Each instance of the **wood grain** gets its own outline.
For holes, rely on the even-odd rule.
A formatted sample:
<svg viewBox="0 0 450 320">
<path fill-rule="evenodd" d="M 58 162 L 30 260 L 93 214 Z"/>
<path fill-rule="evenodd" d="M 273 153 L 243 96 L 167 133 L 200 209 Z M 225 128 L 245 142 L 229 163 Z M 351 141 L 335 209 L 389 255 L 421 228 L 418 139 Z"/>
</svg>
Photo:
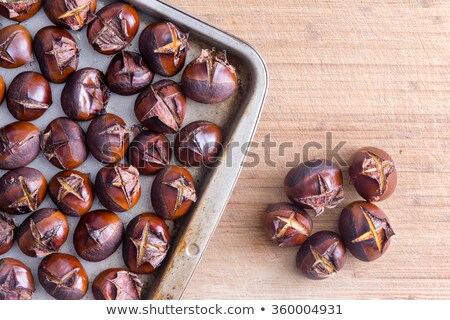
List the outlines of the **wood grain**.
<svg viewBox="0 0 450 320">
<path fill-rule="evenodd" d="M 319 1 L 303 0 L 225 0 L 221 1 L 195 0 L 188 1 L 170 0 L 172 4 L 247 41 L 260 51 L 268 64 L 271 82 L 266 106 L 254 141 L 260 144 L 268 133 L 276 143 L 292 142 L 294 146 L 281 156 L 276 149 L 266 150 L 260 146 L 251 151 L 262 160 L 257 166 L 244 169 L 228 206 L 202 261 L 184 295 L 184 299 L 229 298 L 243 299 L 320 299 L 324 298 L 387 299 L 450 298 L 450 167 L 447 163 L 450 157 L 450 4 L 446 1 L 418 0 L 354 1 L 332 0 Z M 379 205 L 390 217 L 396 233 L 389 251 L 375 263 L 363 263 L 350 256 L 344 270 L 331 280 L 316 282 L 308 280 L 297 273 L 294 266 L 296 249 L 279 249 L 269 242 L 261 229 L 261 216 L 268 203 L 286 201 L 282 187 L 285 174 L 290 170 L 286 166 L 307 142 L 314 141 L 325 146 L 326 132 L 332 132 L 334 143 L 346 142 L 339 155 L 348 162 L 353 151 L 367 144 L 383 148 L 394 157 L 399 171 L 399 184 L 394 195 Z M 336 230 L 341 206 L 314 220 L 316 230 Z M 357 194 L 346 185 L 346 203 L 358 199 Z M 326 150 L 311 150 L 310 157 L 326 157 Z M 270 157 L 276 164 L 274 168 L 264 162 L 263 158 Z"/>
</svg>

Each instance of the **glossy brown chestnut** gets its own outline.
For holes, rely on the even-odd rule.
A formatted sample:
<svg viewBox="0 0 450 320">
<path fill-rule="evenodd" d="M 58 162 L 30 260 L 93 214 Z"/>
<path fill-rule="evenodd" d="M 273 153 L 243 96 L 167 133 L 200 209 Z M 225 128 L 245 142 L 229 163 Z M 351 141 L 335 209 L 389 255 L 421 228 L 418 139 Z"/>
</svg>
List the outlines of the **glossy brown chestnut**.
<svg viewBox="0 0 450 320">
<path fill-rule="evenodd" d="M 237 77 L 235 67 L 228 62 L 226 52 L 217 52 L 214 48 L 211 50 L 203 49 L 200 56 L 186 67 L 181 78 L 181 85 L 186 96 L 197 102 L 209 104 L 222 102 L 230 98 L 236 92 L 238 87 L 237 82 Z"/>
<path fill-rule="evenodd" d="M 102 54 L 111 55 L 119 52 L 129 45 L 136 35 L 138 31 L 140 23 L 140 19 L 136 10 L 129 5 L 123 3 L 115 2 L 104 7 L 96 13 L 96 17 L 89 25 L 87 31 L 87 35 L 89 42 L 95 50 Z"/>
<path fill-rule="evenodd" d="M 307 277 L 314 280 L 320 280 L 328 278 L 336 274 L 344 265 L 346 260 L 347 254 L 344 244 L 338 234 L 328 231 L 320 231 L 308 238 L 300 248 L 297 254 L 296 263 L 298 270 Z"/>
<path fill-rule="evenodd" d="M 138 97 L 135 103 L 135 115 L 142 125 L 152 131 L 162 133 L 175 133 L 179 131 L 184 120 L 186 112 L 186 98 L 178 84 L 171 80 L 162 80 L 153 84 L 143 91 Z"/>
<path fill-rule="evenodd" d="M 16 227 L 14 222 L 12 218 L 6 213 L 4 212 L 0 212 L 0 255 L 1 255 L 9 251 L 12 247 L 14 243 L 15 231 Z"/>
<path fill-rule="evenodd" d="M 110 91 L 104 81 L 104 74 L 99 70 L 92 68 L 86 68 L 76 71 L 65 85 L 61 95 L 61 103 L 63 110 L 68 117 L 74 120 L 81 121 L 91 120 L 95 117 L 106 113 L 106 108 L 110 98 Z"/>
<path fill-rule="evenodd" d="M 158 173 L 153 183 L 151 191 L 151 198 L 153 207 L 157 215 L 166 220 L 175 220 L 187 214 L 193 203 L 197 201 L 197 197 L 194 182 L 192 176 L 186 169 L 176 166 L 168 166 Z"/>
<path fill-rule="evenodd" d="M 44 258 L 39 265 L 38 272 L 38 278 L 40 283 L 47 293 L 57 300 L 81 300 L 87 291 L 89 282 L 87 274 L 84 268 L 78 259 L 71 255 L 60 253 L 54 253 Z"/>
<path fill-rule="evenodd" d="M 130 164 L 137 168 L 140 174 L 147 175 L 152 175 L 157 173 L 165 167 L 170 164 L 170 161 L 172 153 L 169 140 L 162 134 L 154 133 L 150 131 L 143 131 L 136 137 L 130 145 L 128 151 L 128 159 Z"/>
<path fill-rule="evenodd" d="M 25 214 L 36 211 L 45 198 L 47 190 L 47 183 L 45 177 L 41 172 L 33 168 L 23 167 L 7 172 L 0 180 L 0 209 L 10 214 Z"/>
<path fill-rule="evenodd" d="M 76 217 L 84 216 L 90 210 L 93 204 L 94 196 L 93 187 L 89 175 L 73 170 L 59 172 L 51 179 L 48 185 L 48 189 L 50 197 L 60 210 L 66 215 Z"/>
<path fill-rule="evenodd" d="M 72 73 L 75 72 L 78 67 L 79 61 L 80 50 L 76 41 L 68 31 L 58 27 L 48 26 L 39 30 L 34 37 L 33 46 L 35 54 L 39 63 L 40 69 L 45 78 L 54 83 L 64 83 Z"/>
<path fill-rule="evenodd" d="M 375 205 L 371 203 L 362 201 L 358 201 L 350 204 L 344 208 L 341 214 L 339 222 L 339 229 L 345 244 L 349 251 L 358 259 L 364 261 L 372 261 L 377 259 L 383 255 L 387 250 L 390 244 L 390 239 L 395 234 L 385 213 Z"/>
<path fill-rule="evenodd" d="M 100 162 L 108 164 L 116 163 L 122 160 L 129 145 L 129 141 L 130 131 L 123 120 L 119 116 L 112 114 L 105 114 L 94 119 L 90 124 L 87 133 L 87 143 L 91 153 Z"/>
<path fill-rule="evenodd" d="M 92 21 L 95 17 L 95 13 L 97 4 L 97 0 L 46 0 L 44 6 L 44 10 L 48 18 L 55 24 L 61 27 L 77 31 L 81 30 L 86 25 Z"/>
<path fill-rule="evenodd" d="M 312 220 L 306 211 L 290 203 L 279 203 L 277 204 L 269 205 L 264 216 L 263 221 L 264 228 L 270 239 L 280 247 L 290 247 L 302 245 L 310 235 L 313 227 L 313 222 Z"/>
<path fill-rule="evenodd" d="M 143 284 L 137 275 L 126 270 L 116 268 L 114 269 L 108 269 L 102 272 L 97 276 L 92 285 L 92 290 L 95 300 L 139 300 L 141 295 Z"/>
<path fill-rule="evenodd" d="M 72 169 L 82 165 L 88 156 L 88 149 L 85 140 L 85 134 L 79 125 L 75 121 L 62 117 L 54 120 L 48 125 L 43 134 L 41 142 L 41 148 L 43 151 L 45 157 L 55 166 L 61 169 Z"/>
<path fill-rule="evenodd" d="M 134 207 L 140 198 L 141 192 L 141 187 L 139 179 L 139 171 L 134 167 L 121 164 L 117 164 L 115 165 L 110 165 L 99 170 L 95 182 L 95 189 L 98 197 L 103 206 L 109 210 L 120 212 L 124 212 L 129 210 Z"/>
<path fill-rule="evenodd" d="M 20 25 L 11 25 L 13 26 L 8 26 L 0 30 L 0 67 L 5 68 L 17 68 L 33 61 L 33 54 L 32 39 L 30 33 L 26 28 Z"/>
<path fill-rule="evenodd" d="M 20 261 L 12 258 L 0 259 L 0 300 L 30 300 L 35 291 L 35 282 L 30 268 Z"/>
<path fill-rule="evenodd" d="M 52 95 L 49 83 L 41 74 L 34 72 L 23 72 L 16 76 L 10 85 L 7 95 L 7 106 L 9 111 L 16 119 L 24 121 L 31 121 L 37 119 L 45 113 L 52 103 Z"/>
<path fill-rule="evenodd" d="M 41 133 L 37 127 L 31 123 L 27 122 L 14 122 L 0 129 L 0 169 L 7 170 L 23 167 L 29 164 L 38 156 L 40 149 L 40 139 Z"/>
<path fill-rule="evenodd" d="M 205 166 L 215 162 L 217 156 L 221 149 L 222 143 L 222 136 L 221 129 L 213 123 L 206 121 L 197 121 L 189 124 L 182 129 L 176 137 L 174 149 L 177 160 L 186 166 Z"/>
<path fill-rule="evenodd" d="M 372 147 L 366 147 L 357 150 L 353 156 L 349 169 L 350 181 L 354 186 L 357 192 L 366 200 L 372 202 L 384 200 L 391 196 L 396 187 L 397 181 L 397 173 L 395 165 L 390 155 L 380 149 Z"/>
<path fill-rule="evenodd" d="M 73 241 L 75 249 L 78 255 L 85 260 L 93 262 L 98 262 L 104 260 L 110 256 L 115 252 L 122 242 L 124 231 L 124 227 L 120 218 L 114 212 L 103 210 L 99 210 L 97 211 L 93 211 L 81 217 L 74 233 Z"/>
<path fill-rule="evenodd" d="M 36 14 L 42 6 L 43 0 L 0 0 L 0 15 L 8 19 L 19 22 L 22 22 L 30 18 Z"/>
<path fill-rule="evenodd" d="M 170 77 L 178 73 L 183 67 L 185 63 L 187 52 L 189 47 L 188 42 L 189 34 L 183 32 L 171 22 L 162 22 L 149 25 L 142 32 L 139 41 L 139 45 L 140 51 L 146 61 L 155 72 L 160 75 Z"/>
<path fill-rule="evenodd" d="M 0 74 L 0 105 L 2 104 L 5 97 L 6 91 L 6 86 L 3 78 Z"/>
<path fill-rule="evenodd" d="M 122 252 L 124 261 L 127 267 L 133 272 L 140 274 L 146 274 L 151 273 L 159 267 L 165 258 L 169 249 L 170 237 L 169 231 L 167 226 L 163 220 L 154 214 L 150 213 L 146 213 L 138 216 L 131 220 L 126 229 Z"/>
<path fill-rule="evenodd" d="M 33 257 L 44 257 L 53 253 L 58 252 L 67 239 L 69 230 L 68 222 L 63 213 L 55 209 L 45 208 L 46 209 L 41 209 L 28 216 L 22 223 L 17 230 L 17 239 L 19 247 L 24 254 Z"/>
<path fill-rule="evenodd" d="M 117 54 L 112 60 L 108 68 L 106 75 L 106 80 L 109 88 L 115 93 L 126 96 L 138 93 L 148 86 L 153 81 L 154 73 L 149 68 L 143 59 L 138 53 L 126 51 Z"/>
<path fill-rule="evenodd" d="M 331 161 L 327 160 L 311 160 L 303 163 L 289 171 L 284 181 L 285 191 L 290 200 L 303 208 L 313 209 L 317 216 L 323 213 L 325 208 L 335 208 L 340 202 L 344 200 L 343 183 L 342 171 L 338 166 Z"/>
</svg>

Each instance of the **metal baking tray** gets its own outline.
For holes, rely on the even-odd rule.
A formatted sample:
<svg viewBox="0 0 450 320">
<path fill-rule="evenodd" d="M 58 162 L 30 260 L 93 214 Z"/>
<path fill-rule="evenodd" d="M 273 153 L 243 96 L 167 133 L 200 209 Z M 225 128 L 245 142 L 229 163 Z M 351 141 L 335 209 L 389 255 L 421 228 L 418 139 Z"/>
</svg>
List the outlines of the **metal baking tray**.
<svg viewBox="0 0 450 320">
<path fill-rule="evenodd" d="M 151 22 L 169 20 L 190 33 L 190 48 L 187 59 L 187 63 L 196 58 L 199 54 L 201 49 L 215 47 L 220 50 L 226 49 L 231 63 L 237 67 L 240 86 L 239 93 L 233 98 L 223 103 L 215 105 L 203 105 L 190 100 L 184 125 L 196 120 L 209 120 L 222 127 L 224 134 L 224 146 L 219 164 L 213 168 L 188 168 L 195 178 L 199 199 L 188 216 L 175 222 L 168 222 L 173 238 L 170 251 L 164 263 L 154 274 L 139 276 L 144 283 L 143 299 L 180 299 L 203 254 L 224 210 L 241 170 L 249 144 L 253 137 L 264 103 L 268 86 L 268 73 L 263 59 L 253 48 L 243 41 L 216 28 L 180 10 L 158 0 L 125 0 L 139 10 L 141 25 L 138 35 L 126 50 L 138 52 L 138 40 L 140 32 Z M 79 32 L 71 32 L 77 40 L 81 50 L 79 69 L 86 67 L 94 67 L 105 72 L 113 56 L 105 56 L 94 51 L 87 41 L 85 28 Z M 129 127 L 138 124 L 133 109 L 137 95 L 126 97 L 113 94 L 106 110 L 123 118 Z M 134 217 L 139 214 L 153 211 L 150 199 L 150 189 L 154 177 L 141 176 L 142 192 L 141 199 L 131 211 L 119 214 L 125 225 Z M 91 283 L 100 272 L 108 268 L 117 267 L 125 267 L 122 257 L 121 247 L 116 253 L 104 261 L 96 263 L 88 262 L 79 258 L 87 272 Z M 65 84 L 52 84 L 53 104 L 45 114 L 33 123 L 43 131 L 51 120 L 65 115 L 61 109 L 60 94 Z M 37 282 L 37 270 L 40 259 L 25 256 L 15 243 L 13 249 L 0 257 L 13 257 L 22 261 L 30 267 Z M 22 23 L 33 35 L 41 28 L 52 24 L 41 9 L 38 14 L 29 20 Z M 49 181 L 59 170 L 51 165 L 42 154 L 28 166 L 40 169 Z M 18 69 L 0 69 L 0 72 L 8 86 L 18 73 L 30 70 L 40 72 L 36 61 Z M 102 165 L 90 155 L 86 162 L 76 170 L 91 174 L 92 181 Z M 70 228 L 69 238 L 60 251 L 77 256 L 72 244 L 73 231 L 78 222 L 77 218 L 68 217 Z M 15 121 L 8 111 L 4 102 L 0 109 L 0 127 Z M 33 299 L 51 299 L 38 283 Z M 40 208 L 55 207 L 48 196 Z M 0 22 L 1 28 L 15 23 L 1 17 Z M 24 220 L 26 216 L 14 216 L 17 226 Z M 113 1 L 99 0 L 98 9 Z M 93 299 L 90 287 L 84 299 Z M 100 209 L 102 205 L 96 200 L 92 209 Z M 85 131 L 90 123 L 82 122 L 81 126 Z M 180 81 L 181 72 L 172 79 Z M 7 172 L 0 169 L 1 176 Z M 169 135 L 169 139 L 173 140 L 174 136 Z M 155 77 L 155 83 L 161 77 Z"/>
</svg>

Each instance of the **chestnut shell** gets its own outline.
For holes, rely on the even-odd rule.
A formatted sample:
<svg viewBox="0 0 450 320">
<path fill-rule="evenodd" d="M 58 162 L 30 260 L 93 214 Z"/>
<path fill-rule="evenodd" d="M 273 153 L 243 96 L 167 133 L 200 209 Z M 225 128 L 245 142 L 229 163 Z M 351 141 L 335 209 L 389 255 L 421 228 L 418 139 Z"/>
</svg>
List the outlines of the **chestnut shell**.
<svg viewBox="0 0 450 320">
<path fill-rule="evenodd" d="M 0 105 L 2 104 L 5 97 L 6 91 L 6 86 L 3 78 L 0 74 Z"/>
<path fill-rule="evenodd" d="M 55 24 L 61 27 L 75 31 L 79 31 L 86 25 L 92 21 L 95 17 L 95 13 L 97 5 L 97 0 L 46 0 L 44 6 L 44 10 L 48 18 Z"/>
<path fill-rule="evenodd" d="M 34 16 L 38 12 L 42 5 L 44 0 L 23 0 L 21 1 L 17 0 L 15 1 L 10 1 L 0 2 L 0 15 L 8 19 L 18 22 L 22 22 Z"/>
<path fill-rule="evenodd" d="M 11 25 L 0 30 L 0 67 L 5 68 L 17 68 L 33 61 L 33 48 L 31 35 L 27 29 L 20 25 Z"/>
<path fill-rule="evenodd" d="M 143 284 L 137 275 L 126 270 L 115 268 L 113 269 L 108 269 L 100 273 L 95 279 L 92 285 L 92 290 L 95 300 L 139 300 L 141 295 Z"/>
<path fill-rule="evenodd" d="M 9 251 L 12 247 L 14 243 L 16 226 L 13 219 L 6 213 L 0 211 L 0 255 L 4 254 Z"/>
<path fill-rule="evenodd" d="M 20 261 L 12 258 L 0 259 L 0 300 L 31 300 L 35 290 L 35 282 L 30 268 Z"/>
</svg>

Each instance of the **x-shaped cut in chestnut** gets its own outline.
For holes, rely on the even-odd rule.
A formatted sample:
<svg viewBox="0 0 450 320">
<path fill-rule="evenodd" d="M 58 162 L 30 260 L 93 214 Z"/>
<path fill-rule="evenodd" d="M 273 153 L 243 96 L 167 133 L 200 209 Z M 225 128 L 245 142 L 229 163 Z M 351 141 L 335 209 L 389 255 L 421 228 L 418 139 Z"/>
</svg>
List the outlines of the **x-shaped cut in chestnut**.
<svg viewBox="0 0 450 320">
<path fill-rule="evenodd" d="M 0 43 L 0 59 L 12 64 L 16 62 L 15 61 L 13 57 L 8 53 L 8 49 L 14 38 L 22 31 L 16 30 L 2 43 Z"/>
<path fill-rule="evenodd" d="M 274 234 L 274 239 L 279 239 L 284 237 L 288 230 L 292 228 L 296 230 L 297 232 L 302 234 L 306 236 L 310 236 L 308 231 L 303 224 L 300 223 L 296 218 L 296 213 L 292 211 L 291 212 L 289 216 L 290 217 L 279 216 L 275 216 L 275 219 L 280 221 L 280 222 L 284 223 L 283 227 L 277 231 L 275 235 Z"/>
<path fill-rule="evenodd" d="M 177 189 L 177 197 L 173 212 L 175 212 L 180 208 L 183 203 L 190 200 L 190 201 L 195 202 L 197 201 L 196 192 L 194 187 L 191 182 L 186 179 L 181 173 L 180 177 L 175 180 L 168 182 L 163 182 L 163 184 L 167 185 L 173 188 Z"/>
<path fill-rule="evenodd" d="M 368 151 L 369 159 L 365 159 L 363 163 L 363 169 L 361 174 L 369 177 L 376 180 L 379 185 L 379 194 L 381 195 L 385 192 L 387 185 L 387 179 L 390 174 L 394 171 L 395 167 L 393 161 L 385 160 L 378 156 Z"/>
<path fill-rule="evenodd" d="M 20 176 L 18 178 L 23 195 L 23 196 L 8 206 L 10 208 L 19 209 L 23 207 L 27 207 L 30 211 L 34 211 L 36 210 L 38 206 L 38 202 L 37 200 L 38 196 L 39 188 L 37 188 L 33 191 L 31 191 L 25 181 L 24 177 Z"/>
<path fill-rule="evenodd" d="M 188 41 L 189 34 L 183 33 L 176 27 L 172 23 L 168 22 L 167 25 L 168 25 L 172 40 L 171 42 L 165 45 L 154 50 L 154 53 L 163 54 L 174 54 L 174 65 L 178 65 L 182 52 L 182 51 L 186 50 L 188 46 Z"/>
</svg>

